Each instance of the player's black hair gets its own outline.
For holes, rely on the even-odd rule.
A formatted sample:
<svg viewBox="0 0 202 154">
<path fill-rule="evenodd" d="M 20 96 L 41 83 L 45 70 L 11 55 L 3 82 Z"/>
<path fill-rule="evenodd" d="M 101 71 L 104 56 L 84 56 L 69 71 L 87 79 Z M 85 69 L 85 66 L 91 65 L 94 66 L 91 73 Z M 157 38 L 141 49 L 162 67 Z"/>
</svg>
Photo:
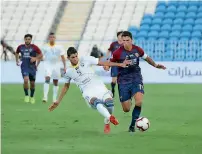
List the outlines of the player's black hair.
<svg viewBox="0 0 202 154">
<path fill-rule="evenodd" d="M 124 32 L 122 31 L 118 31 L 117 33 L 117 37 Z"/>
<path fill-rule="evenodd" d="M 27 34 L 23 36 L 25 37 L 24 38 L 30 37 L 32 40 L 32 35 L 31 34 Z"/>
<path fill-rule="evenodd" d="M 128 31 L 123 31 L 122 36 L 122 37 L 125 36 L 123 37 L 127 36 L 131 38 L 132 40 L 132 33 Z"/>
<path fill-rule="evenodd" d="M 50 35 L 48 36 L 52 35 L 54 35 L 56 34 L 52 32 L 48 34 Z"/>
<path fill-rule="evenodd" d="M 69 58 L 72 54 L 76 54 L 77 52 L 77 50 L 73 47 L 69 47 L 67 51 L 67 55 Z"/>
</svg>

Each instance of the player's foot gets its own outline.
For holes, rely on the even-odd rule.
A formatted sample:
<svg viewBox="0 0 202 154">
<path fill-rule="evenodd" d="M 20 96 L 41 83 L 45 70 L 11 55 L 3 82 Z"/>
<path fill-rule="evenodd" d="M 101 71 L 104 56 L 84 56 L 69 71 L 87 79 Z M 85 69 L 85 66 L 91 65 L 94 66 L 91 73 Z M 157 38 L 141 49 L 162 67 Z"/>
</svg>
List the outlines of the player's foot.
<svg viewBox="0 0 202 154">
<path fill-rule="evenodd" d="M 29 103 L 29 96 L 25 96 L 24 101 L 25 103 Z"/>
<path fill-rule="evenodd" d="M 109 134 L 110 132 L 110 124 L 105 124 L 104 131 L 105 134 Z"/>
<path fill-rule="evenodd" d="M 130 126 L 128 132 L 135 132 L 135 127 L 134 126 Z"/>
<path fill-rule="evenodd" d="M 117 119 L 112 115 L 111 115 L 109 119 L 111 123 L 115 124 L 113 125 L 118 125 L 119 123 Z"/>
<path fill-rule="evenodd" d="M 43 103 L 47 103 L 47 98 L 44 97 L 42 101 Z"/>
<path fill-rule="evenodd" d="M 30 97 L 30 102 L 31 104 L 35 104 L 35 98 L 34 97 Z"/>
</svg>

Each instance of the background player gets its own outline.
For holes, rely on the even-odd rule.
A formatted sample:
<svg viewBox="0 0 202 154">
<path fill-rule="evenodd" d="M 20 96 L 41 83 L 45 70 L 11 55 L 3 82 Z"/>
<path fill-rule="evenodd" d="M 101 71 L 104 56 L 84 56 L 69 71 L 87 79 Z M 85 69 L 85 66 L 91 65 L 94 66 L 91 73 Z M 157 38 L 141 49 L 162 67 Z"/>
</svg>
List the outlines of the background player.
<svg viewBox="0 0 202 154">
<path fill-rule="evenodd" d="M 137 46 L 132 44 L 132 35 L 129 31 L 124 31 L 122 34 L 123 46 L 122 46 L 117 50 L 113 53 L 113 58 L 110 60 L 113 62 L 122 62 L 126 59 L 131 60 L 131 64 L 128 67 L 124 68 L 119 68 L 118 85 L 120 101 L 124 112 L 129 112 L 131 107 L 131 102 L 132 96 L 135 100 L 135 106 L 132 113 L 132 118 L 131 123 L 129 127 L 129 132 L 134 132 L 135 125 L 136 119 L 139 118 L 139 114 L 140 115 L 143 98 L 144 91 L 142 75 L 141 74 L 141 69 L 139 66 L 139 58 L 143 58 L 146 61 L 151 65 L 156 68 L 162 69 L 166 69 L 163 65 L 159 64 L 156 64 L 141 48 Z"/>
<path fill-rule="evenodd" d="M 118 32 L 117 33 L 117 41 L 111 43 L 107 53 L 106 56 L 109 57 L 113 54 L 113 52 L 119 48 L 122 44 L 122 32 L 124 31 L 120 31 Z M 111 78 L 112 76 L 111 88 L 113 96 L 114 98 L 115 94 L 115 88 L 117 80 L 118 70 L 118 68 L 116 67 L 111 67 Z"/>
<path fill-rule="evenodd" d="M 32 39 L 32 35 L 30 34 L 26 34 L 24 37 L 25 44 L 22 44 L 17 47 L 17 50 L 15 55 L 16 59 L 16 62 L 17 66 L 20 66 L 19 57 L 19 52 L 21 55 L 21 71 L 24 81 L 24 90 L 25 96 L 24 101 L 27 102 L 31 102 L 33 105 L 35 102 L 34 96 L 35 88 L 35 84 L 36 72 L 37 68 L 36 66 L 36 62 L 41 60 L 42 56 L 42 54 L 40 50 L 36 45 L 32 44 L 31 43 Z M 28 91 L 29 87 L 28 83 L 30 80 L 30 96 L 29 98 L 29 93 Z"/>
<path fill-rule="evenodd" d="M 55 41 L 55 35 L 54 33 L 50 33 L 49 36 L 49 43 L 45 45 L 42 49 L 43 55 L 44 53 L 44 61 L 45 75 L 44 92 L 43 102 L 46 103 L 48 100 L 48 95 L 49 89 L 50 79 L 53 78 L 53 101 L 56 101 L 59 87 L 58 85 L 58 81 L 61 75 L 60 70 L 60 58 L 61 58 L 63 63 L 64 71 L 66 70 L 66 66 L 65 55 L 64 57 L 65 52 L 62 46 L 56 44 Z"/>
<path fill-rule="evenodd" d="M 78 56 L 78 54 L 76 49 L 72 47 L 70 47 L 67 51 L 68 59 L 70 60 L 71 66 L 67 68 L 66 72 L 64 75 L 65 80 L 66 78 L 66 82 L 62 90 L 58 100 L 51 105 L 49 109 L 51 111 L 57 107 L 62 100 L 62 99 L 69 88 L 70 84 L 70 80 L 74 80 L 74 81 L 80 89 L 84 98 L 88 104 L 90 106 L 95 109 L 97 109 L 99 113 L 105 117 L 105 127 L 104 131 L 105 133 L 109 133 L 110 132 L 110 128 L 109 121 L 115 125 L 118 125 L 118 121 L 116 119 L 112 114 L 114 105 L 111 93 L 106 87 L 104 83 L 97 77 L 95 73 L 91 68 L 90 66 L 94 65 L 107 66 L 115 66 L 126 67 L 125 61 L 124 63 L 113 63 L 108 61 L 104 62 L 98 60 L 100 59 L 89 56 L 81 58 L 79 61 Z"/>
</svg>

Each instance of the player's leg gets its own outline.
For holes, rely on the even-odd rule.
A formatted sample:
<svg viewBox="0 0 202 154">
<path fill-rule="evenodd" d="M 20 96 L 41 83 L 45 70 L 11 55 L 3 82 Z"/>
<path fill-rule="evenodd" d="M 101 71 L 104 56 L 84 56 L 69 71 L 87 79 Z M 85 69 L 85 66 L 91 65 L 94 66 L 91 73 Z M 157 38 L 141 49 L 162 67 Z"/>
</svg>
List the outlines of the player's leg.
<svg viewBox="0 0 202 154">
<path fill-rule="evenodd" d="M 119 84 L 118 87 L 119 92 L 119 96 L 123 111 L 125 112 L 129 112 L 131 107 L 131 97 L 130 84 Z"/>
<path fill-rule="evenodd" d="M 50 81 L 50 76 L 46 76 L 45 78 L 44 89 L 44 94 L 43 101 L 45 104 L 48 100 L 48 96 Z"/>
<path fill-rule="evenodd" d="M 114 98 L 115 96 L 115 88 L 117 80 L 117 76 L 118 72 L 117 67 L 112 67 L 111 70 L 111 74 L 112 80 L 111 85 L 111 89 L 113 96 Z"/>
<path fill-rule="evenodd" d="M 25 73 L 23 73 L 24 84 L 23 84 L 25 96 L 24 100 L 27 104 L 29 101 L 29 91 L 28 93 L 29 88 L 29 84 L 28 81 L 29 83 L 29 78 L 28 73 L 23 72 Z"/>
<path fill-rule="evenodd" d="M 57 96 L 59 88 L 58 83 L 58 79 L 53 79 L 53 102 L 56 102 L 57 98 Z"/>
<path fill-rule="evenodd" d="M 34 96 L 35 90 L 35 80 L 36 74 L 32 74 L 32 76 L 30 73 L 29 77 L 30 83 L 30 103 L 34 104 L 35 102 Z"/>
<path fill-rule="evenodd" d="M 132 117 L 131 123 L 129 127 L 129 131 L 134 132 L 135 128 L 135 123 L 138 118 L 139 118 L 141 111 L 143 99 L 144 92 L 143 85 L 141 84 L 133 84 L 132 93 L 133 97 L 135 101 L 135 107 L 133 108 Z"/>
</svg>

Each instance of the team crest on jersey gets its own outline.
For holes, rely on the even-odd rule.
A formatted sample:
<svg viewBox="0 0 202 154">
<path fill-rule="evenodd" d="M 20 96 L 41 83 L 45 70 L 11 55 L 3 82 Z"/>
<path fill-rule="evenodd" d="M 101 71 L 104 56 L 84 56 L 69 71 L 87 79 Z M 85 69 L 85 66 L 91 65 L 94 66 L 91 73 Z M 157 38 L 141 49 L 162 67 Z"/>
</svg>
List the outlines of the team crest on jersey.
<svg viewBox="0 0 202 154">
<path fill-rule="evenodd" d="M 136 55 L 134 56 L 139 57 L 139 54 L 137 53 L 134 54 Z"/>
</svg>

